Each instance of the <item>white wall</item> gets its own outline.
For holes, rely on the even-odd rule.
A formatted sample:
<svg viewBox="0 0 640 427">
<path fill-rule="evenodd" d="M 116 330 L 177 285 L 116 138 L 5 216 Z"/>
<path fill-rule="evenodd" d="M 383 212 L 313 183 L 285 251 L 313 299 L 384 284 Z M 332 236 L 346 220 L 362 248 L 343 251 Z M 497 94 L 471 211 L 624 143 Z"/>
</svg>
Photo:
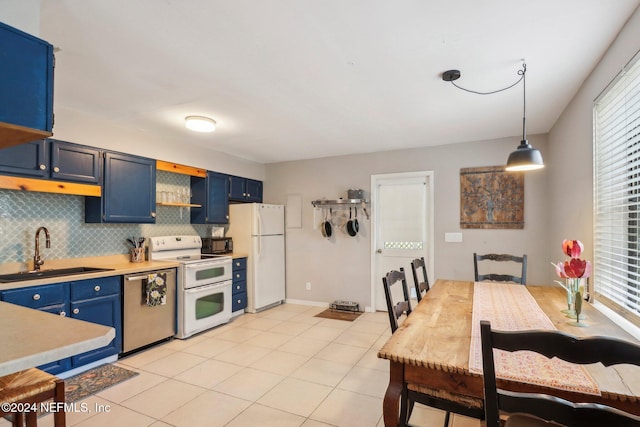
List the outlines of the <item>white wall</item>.
<svg viewBox="0 0 640 427">
<path fill-rule="evenodd" d="M 548 277 L 546 273 L 550 269 L 547 236 L 548 224 L 546 196 L 547 188 L 546 169 L 525 174 L 525 228 L 521 230 L 461 230 L 459 226 L 460 196 L 459 168 L 503 165 L 508 155 L 520 143 L 518 137 L 495 140 L 413 149 L 270 164 L 266 168 L 265 198 L 274 203 L 285 203 L 288 194 L 301 194 L 303 198 L 303 228 L 286 230 L 287 273 L 287 299 L 329 303 L 337 299 L 346 299 L 358 302 L 362 308 L 370 305 L 371 297 L 370 287 L 371 223 L 361 218 L 361 231 L 355 239 L 339 233 L 330 242 L 323 238 L 319 230 L 313 230 L 313 208 L 310 201 L 325 197 L 329 199 L 345 197 L 348 188 L 362 188 L 370 198 L 370 175 L 414 171 L 434 171 L 435 193 L 435 271 L 429 272 L 431 281 L 440 278 L 473 280 L 473 252 L 501 252 L 518 254 L 527 253 L 529 258 L 528 282 L 534 284 L 545 283 Z M 546 135 L 529 137 L 530 142 L 546 156 Z M 463 232 L 463 243 L 444 243 L 444 232 Z M 310 291 L 305 290 L 305 282 L 313 283 Z M 374 278 L 377 284 L 382 278 Z"/>
<path fill-rule="evenodd" d="M 606 53 L 579 90 L 549 133 L 548 154 L 546 160 L 549 182 L 550 236 L 548 252 L 551 259 L 557 261 L 565 259 L 561 249 L 562 239 L 580 239 L 585 245 L 584 259 L 593 259 L 593 232 L 592 228 L 593 214 L 593 101 L 616 76 L 623 67 L 640 49 L 640 9 L 637 9 Z M 555 275 L 550 273 L 550 279 Z"/>
<path fill-rule="evenodd" d="M 39 36 L 40 32 L 40 10 L 41 0 L 2 0 L 0 3 L 0 21 L 8 25 L 12 26 L 32 35 Z"/>
</svg>

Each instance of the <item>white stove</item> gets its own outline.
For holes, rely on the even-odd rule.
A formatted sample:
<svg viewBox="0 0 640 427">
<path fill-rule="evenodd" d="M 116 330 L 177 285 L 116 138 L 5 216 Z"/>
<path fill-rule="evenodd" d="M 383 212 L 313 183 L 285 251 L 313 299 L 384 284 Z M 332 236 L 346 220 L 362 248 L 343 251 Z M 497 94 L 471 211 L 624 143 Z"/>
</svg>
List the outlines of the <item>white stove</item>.
<svg viewBox="0 0 640 427">
<path fill-rule="evenodd" d="M 231 295 L 232 291 L 232 256 L 205 254 L 201 253 L 202 241 L 199 236 L 189 235 L 179 235 L 177 236 L 167 236 L 151 237 L 149 245 L 149 251 L 151 260 L 179 262 L 177 288 L 177 309 L 178 317 L 177 322 L 178 332 L 175 337 L 183 339 L 195 334 L 227 322 L 231 319 L 232 307 Z"/>
</svg>

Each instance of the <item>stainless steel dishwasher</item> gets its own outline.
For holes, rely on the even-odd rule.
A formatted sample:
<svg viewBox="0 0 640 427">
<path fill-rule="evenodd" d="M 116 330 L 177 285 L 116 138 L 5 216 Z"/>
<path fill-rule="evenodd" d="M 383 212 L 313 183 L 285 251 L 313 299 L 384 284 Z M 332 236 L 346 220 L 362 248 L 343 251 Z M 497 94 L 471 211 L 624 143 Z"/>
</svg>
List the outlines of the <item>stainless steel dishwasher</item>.
<svg viewBox="0 0 640 427">
<path fill-rule="evenodd" d="M 123 309 L 123 353 L 129 352 L 175 335 L 176 315 L 176 269 L 167 269 L 165 270 L 152 271 L 124 276 Z M 149 275 L 156 273 L 166 273 L 166 301 L 165 305 L 148 306 L 146 302 L 146 288 Z"/>
</svg>

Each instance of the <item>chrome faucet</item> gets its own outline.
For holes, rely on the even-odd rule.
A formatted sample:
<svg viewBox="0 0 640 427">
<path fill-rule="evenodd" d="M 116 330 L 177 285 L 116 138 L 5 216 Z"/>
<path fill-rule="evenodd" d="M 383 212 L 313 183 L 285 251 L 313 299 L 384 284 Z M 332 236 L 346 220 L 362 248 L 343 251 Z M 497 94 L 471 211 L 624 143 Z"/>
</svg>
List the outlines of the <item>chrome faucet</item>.
<svg viewBox="0 0 640 427">
<path fill-rule="evenodd" d="M 42 226 L 37 229 L 35 236 L 35 243 L 34 266 L 34 270 L 36 271 L 40 270 L 40 267 L 44 264 L 44 260 L 42 260 L 40 255 L 39 240 L 39 235 L 40 231 L 44 231 L 46 239 L 46 249 L 51 247 L 50 237 L 49 232 L 47 228 Z"/>
</svg>

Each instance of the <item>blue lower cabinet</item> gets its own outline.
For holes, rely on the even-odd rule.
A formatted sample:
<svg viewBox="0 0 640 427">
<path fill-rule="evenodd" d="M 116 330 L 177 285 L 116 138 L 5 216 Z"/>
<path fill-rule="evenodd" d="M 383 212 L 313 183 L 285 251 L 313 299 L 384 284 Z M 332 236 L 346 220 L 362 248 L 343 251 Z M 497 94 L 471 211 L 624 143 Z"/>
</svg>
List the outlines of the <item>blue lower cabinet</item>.
<svg viewBox="0 0 640 427">
<path fill-rule="evenodd" d="M 122 348 L 121 283 L 120 275 L 103 278 L 70 282 L 71 300 L 70 308 L 72 318 L 113 327 L 116 331 L 116 337 L 109 345 L 77 355 L 72 357 L 72 367 L 78 367 L 109 356 L 118 354 Z"/>
<path fill-rule="evenodd" d="M 121 275 L 102 278 L 20 288 L 2 291 L 0 297 L 3 301 L 44 311 L 57 315 L 70 317 L 115 328 L 116 333 L 113 341 L 106 346 L 87 352 L 37 367 L 54 375 L 120 353 L 122 346 L 121 285 Z"/>
<path fill-rule="evenodd" d="M 247 257 L 237 258 L 233 259 L 233 266 L 232 295 L 232 312 L 243 311 L 247 306 L 246 266 L 247 264 Z"/>
</svg>

